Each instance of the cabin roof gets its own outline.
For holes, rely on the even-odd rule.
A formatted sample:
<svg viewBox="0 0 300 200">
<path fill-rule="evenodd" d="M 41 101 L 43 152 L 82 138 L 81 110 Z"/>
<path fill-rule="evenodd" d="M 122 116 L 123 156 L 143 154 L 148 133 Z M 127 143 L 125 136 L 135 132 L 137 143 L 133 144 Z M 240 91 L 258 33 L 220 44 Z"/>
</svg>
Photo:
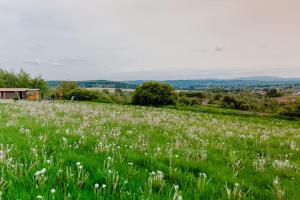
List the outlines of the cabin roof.
<svg viewBox="0 0 300 200">
<path fill-rule="evenodd" d="M 0 88 L 0 92 L 20 92 L 35 91 L 39 91 L 39 89 L 35 89 L 23 88 Z"/>
</svg>

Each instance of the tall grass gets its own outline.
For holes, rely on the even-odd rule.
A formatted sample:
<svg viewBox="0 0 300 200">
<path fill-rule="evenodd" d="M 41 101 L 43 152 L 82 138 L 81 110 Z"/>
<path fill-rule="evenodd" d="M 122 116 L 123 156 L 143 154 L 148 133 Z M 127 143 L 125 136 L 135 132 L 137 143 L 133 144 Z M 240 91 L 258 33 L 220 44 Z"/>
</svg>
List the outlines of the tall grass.
<svg viewBox="0 0 300 200">
<path fill-rule="evenodd" d="M 0 168 L 1 172 L 0 185 L 0 199 L 172 199 L 176 200 L 185 199 L 299 199 L 300 172 L 299 174 L 300 156 L 299 150 L 300 142 L 300 121 L 288 121 L 266 116 L 262 117 L 219 114 L 207 112 L 197 112 L 160 108 L 150 108 L 107 104 L 75 103 L 19 102 L 8 101 L 0 103 Z"/>
</svg>

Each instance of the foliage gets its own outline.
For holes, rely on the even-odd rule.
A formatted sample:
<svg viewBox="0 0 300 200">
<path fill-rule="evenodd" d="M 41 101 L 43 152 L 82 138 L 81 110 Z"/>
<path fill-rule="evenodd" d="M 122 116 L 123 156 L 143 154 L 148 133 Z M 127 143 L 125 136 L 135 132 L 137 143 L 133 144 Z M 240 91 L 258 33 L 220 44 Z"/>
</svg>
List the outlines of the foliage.
<svg viewBox="0 0 300 200">
<path fill-rule="evenodd" d="M 154 82 L 147 82 L 145 83 L 144 83 L 136 89 L 133 95 L 133 104 L 138 105 L 152 106 L 156 106 L 171 105 L 175 103 L 175 93 L 173 89 L 170 85 L 162 83 Z"/>
<path fill-rule="evenodd" d="M 202 92 L 197 92 L 191 91 L 187 92 L 183 91 L 180 91 L 178 94 L 178 98 L 176 100 L 176 104 L 179 105 L 184 106 L 188 106 L 201 105 L 202 104 L 202 100 L 206 97 Z"/>
<path fill-rule="evenodd" d="M 55 93 L 56 98 L 60 99 L 69 100 L 88 101 L 92 101 L 108 103 L 128 104 L 131 103 L 131 93 L 125 92 L 119 89 L 118 89 L 114 92 L 111 93 L 107 90 L 101 91 L 92 89 L 80 88 L 78 86 L 76 82 L 62 82 L 58 88 L 56 88 Z M 52 92 L 52 97 L 54 97 Z"/>
<path fill-rule="evenodd" d="M 195 97 L 179 96 L 176 101 L 177 106 L 178 105 L 185 106 L 189 106 L 202 105 L 202 103 L 201 99 Z"/>
<path fill-rule="evenodd" d="M 46 96 L 48 91 L 48 87 L 44 79 L 40 76 L 32 77 L 22 69 L 19 73 L 9 72 L 5 70 L 0 69 L 0 88 L 27 88 L 40 89 L 41 93 L 42 96 Z"/>
<path fill-rule="evenodd" d="M 251 105 L 250 105 L 243 101 L 239 100 L 238 100 L 233 96 L 229 96 L 227 95 L 223 97 L 222 102 L 223 107 L 228 108 L 237 109 L 239 110 L 243 110 L 247 111 L 251 109 Z"/>
<path fill-rule="evenodd" d="M 100 95 L 99 96 L 99 92 L 91 90 L 76 88 L 77 89 L 73 89 L 68 92 L 67 93 L 66 98 L 68 99 L 72 99 L 73 96 L 74 98 L 74 100 L 85 101 L 90 101 L 99 99 Z"/>
<path fill-rule="evenodd" d="M 285 104 L 281 107 L 278 109 L 278 113 L 282 115 L 292 116 L 293 117 L 300 117 L 300 101 L 298 100 L 297 102 L 290 104 Z"/>
<path fill-rule="evenodd" d="M 37 88 L 40 89 L 41 93 L 42 96 L 45 97 L 43 96 L 48 96 L 49 94 L 49 89 L 45 80 L 40 76 L 37 76 L 39 77 L 34 77 L 36 78 L 32 79 L 32 84 L 33 88 Z"/>
<path fill-rule="evenodd" d="M 76 82 L 72 81 L 64 81 L 59 84 L 59 85 L 56 89 L 56 97 L 62 99 L 67 99 L 68 97 L 68 95 L 70 91 L 78 88 L 78 86 Z"/>
<path fill-rule="evenodd" d="M 276 91 L 278 90 L 274 88 L 270 89 L 268 89 L 267 92 L 266 96 L 269 97 L 279 97 L 283 96 L 280 92 Z"/>
</svg>

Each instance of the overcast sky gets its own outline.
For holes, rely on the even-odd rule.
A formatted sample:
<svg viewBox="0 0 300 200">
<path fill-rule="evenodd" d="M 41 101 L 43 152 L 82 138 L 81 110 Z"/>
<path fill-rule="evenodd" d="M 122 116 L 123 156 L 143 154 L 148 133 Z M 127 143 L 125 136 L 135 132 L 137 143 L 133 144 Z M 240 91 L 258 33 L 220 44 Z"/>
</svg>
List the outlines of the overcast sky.
<svg viewBox="0 0 300 200">
<path fill-rule="evenodd" d="M 21 67 L 30 73 L 42 75 L 45 79 L 66 80 L 108 79 L 119 80 L 142 79 L 180 79 L 225 78 L 260 75 L 268 75 L 286 77 L 300 77 L 300 0 L 294 0 L 123 0 L 0 0 L 0 67 L 10 70 L 18 71 Z"/>
</svg>

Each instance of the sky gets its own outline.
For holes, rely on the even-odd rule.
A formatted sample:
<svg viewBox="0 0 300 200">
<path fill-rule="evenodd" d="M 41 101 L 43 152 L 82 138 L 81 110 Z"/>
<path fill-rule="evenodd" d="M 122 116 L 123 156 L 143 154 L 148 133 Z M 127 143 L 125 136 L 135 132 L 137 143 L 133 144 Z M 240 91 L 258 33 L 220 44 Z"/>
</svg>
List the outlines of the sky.
<svg viewBox="0 0 300 200">
<path fill-rule="evenodd" d="M 15 72 L 21 69 L 35 75 L 41 75 L 48 80 L 95 80 L 99 79 L 120 80 L 138 80 L 142 79 L 153 80 L 180 79 L 231 78 L 250 76 L 263 76 L 300 77 L 300 0 L 162 0 L 25 0 L 1 0 L 0 5 L 0 67 Z"/>
</svg>

